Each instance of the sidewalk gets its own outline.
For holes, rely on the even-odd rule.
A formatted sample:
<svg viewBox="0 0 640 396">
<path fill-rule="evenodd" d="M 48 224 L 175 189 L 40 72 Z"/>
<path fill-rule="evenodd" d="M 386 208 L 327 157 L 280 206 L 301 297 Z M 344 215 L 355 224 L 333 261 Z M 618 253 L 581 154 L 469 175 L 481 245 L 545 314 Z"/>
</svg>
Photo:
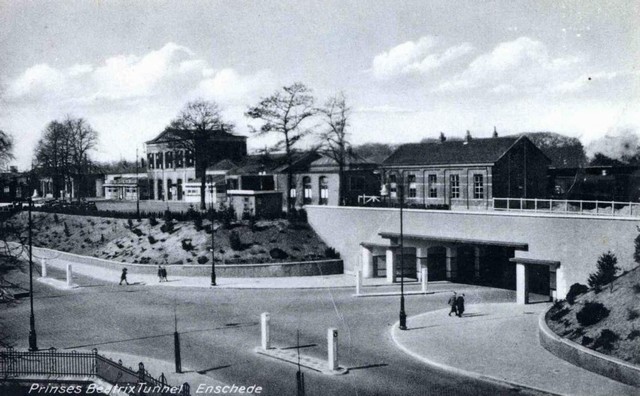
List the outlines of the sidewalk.
<svg viewBox="0 0 640 396">
<path fill-rule="evenodd" d="M 513 303 L 468 305 L 463 317 L 448 316 L 448 309 L 429 312 L 408 318 L 406 331 L 399 331 L 397 323 L 391 329 L 393 340 L 401 350 L 430 365 L 459 374 L 557 394 L 578 395 L 638 395 L 640 390 L 577 367 L 553 355 L 540 346 L 538 339 L 538 317 L 550 305 L 546 304 L 518 305 Z"/>
</svg>

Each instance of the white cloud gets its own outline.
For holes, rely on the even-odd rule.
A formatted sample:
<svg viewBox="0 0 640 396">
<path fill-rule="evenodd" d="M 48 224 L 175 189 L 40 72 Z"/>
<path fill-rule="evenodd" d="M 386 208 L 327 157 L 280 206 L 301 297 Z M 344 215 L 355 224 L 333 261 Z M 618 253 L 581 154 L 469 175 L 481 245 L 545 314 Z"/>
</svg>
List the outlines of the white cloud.
<svg viewBox="0 0 640 396">
<path fill-rule="evenodd" d="M 360 107 L 355 109 L 355 113 L 410 113 L 415 112 L 415 110 L 407 108 L 395 106 L 387 105 L 379 105 L 381 106 L 365 107 Z"/>
<path fill-rule="evenodd" d="M 391 79 L 402 75 L 419 74 L 426 74 L 471 52 L 473 48 L 470 44 L 465 43 L 446 49 L 443 51 L 436 52 L 437 40 L 429 36 L 419 38 L 416 42 L 409 41 L 392 48 L 385 52 L 379 54 L 373 59 L 372 70 L 374 77 L 381 80 Z"/>
<path fill-rule="evenodd" d="M 609 81 L 621 76 L 621 73 L 615 72 L 599 72 L 595 73 L 586 73 L 572 80 L 561 82 L 554 86 L 550 87 L 551 92 L 566 93 L 577 92 L 586 89 L 594 84 L 604 81 Z"/>
<path fill-rule="evenodd" d="M 81 105 L 106 102 L 115 103 L 125 103 L 132 100 L 155 100 L 166 101 L 172 98 L 188 97 L 195 91 L 201 91 L 202 96 L 209 97 L 217 100 L 235 102 L 252 92 L 253 86 L 262 87 L 274 81 L 272 75 L 266 71 L 259 71 L 255 74 L 243 75 L 231 68 L 216 70 L 205 60 L 199 59 L 189 48 L 173 43 L 168 43 L 161 48 L 140 56 L 136 55 L 119 55 L 108 58 L 100 65 L 78 64 L 65 69 L 58 69 L 45 64 L 40 64 L 32 66 L 8 84 L 7 92 L 4 99 L 10 102 L 22 102 L 33 103 L 53 100 Z"/>
<path fill-rule="evenodd" d="M 251 75 L 242 75 L 230 68 L 226 68 L 212 73 L 209 78 L 203 79 L 193 93 L 196 96 L 213 99 L 220 102 L 235 105 L 245 105 L 261 96 L 265 96 L 276 88 L 275 79 L 270 71 L 263 70 Z"/>
<path fill-rule="evenodd" d="M 512 91 L 539 91 L 547 88 L 550 82 L 555 83 L 562 79 L 580 60 L 576 57 L 563 57 L 553 58 L 549 53 L 546 46 L 542 42 L 526 37 L 521 37 L 515 40 L 498 44 L 491 52 L 483 54 L 474 59 L 465 70 L 442 82 L 435 90 L 443 92 L 467 89 L 485 88 L 497 92 L 504 92 L 504 88 L 510 86 Z"/>
</svg>

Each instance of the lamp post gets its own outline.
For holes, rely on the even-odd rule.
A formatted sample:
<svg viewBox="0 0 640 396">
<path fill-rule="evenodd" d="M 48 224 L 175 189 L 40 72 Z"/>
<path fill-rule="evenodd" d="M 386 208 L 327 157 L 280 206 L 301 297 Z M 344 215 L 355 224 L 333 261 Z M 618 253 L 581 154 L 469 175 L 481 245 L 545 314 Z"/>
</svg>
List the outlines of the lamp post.
<svg viewBox="0 0 640 396">
<path fill-rule="evenodd" d="M 403 178 L 398 185 L 399 194 L 400 213 L 400 261 L 401 283 L 400 307 L 399 318 L 399 330 L 407 330 L 406 323 L 405 303 L 404 294 L 404 262 L 403 258 L 404 254 L 403 237 L 403 212 L 404 190 L 404 181 Z M 402 178 L 405 176 L 402 174 Z"/>
<path fill-rule="evenodd" d="M 139 177 L 138 156 L 138 148 L 136 148 L 136 208 L 137 218 L 138 222 L 141 219 L 140 214 L 140 188 Z"/>
<path fill-rule="evenodd" d="M 37 342 L 37 337 L 35 327 L 35 322 L 33 300 L 33 272 L 32 249 L 32 209 L 33 203 L 32 198 L 28 198 L 28 225 L 29 229 L 28 231 L 29 253 L 29 275 L 30 283 L 29 281 L 30 309 L 30 319 L 29 342 L 29 351 L 38 351 Z"/>
<path fill-rule="evenodd" d="M 214 224 L 214 218 L 215 220 L 214 211 L 213 201 L 214 195 L 214 187 L 213 182 L 209 185 L 209 189 L 211 196 L 210 216 L 211 218 L 211 262 L 212 260 L 211 269 L 211 286 L 216 286 L 215 262 L 215 242 L 214 235 L 215 231 Z"/>
</svg>

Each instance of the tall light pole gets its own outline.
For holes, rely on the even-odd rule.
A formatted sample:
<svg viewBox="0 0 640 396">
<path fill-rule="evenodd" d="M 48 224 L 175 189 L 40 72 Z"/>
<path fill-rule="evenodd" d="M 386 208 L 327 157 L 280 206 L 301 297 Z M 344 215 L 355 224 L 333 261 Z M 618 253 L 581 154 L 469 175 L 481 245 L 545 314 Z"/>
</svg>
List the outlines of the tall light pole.
<svg viewBox="0 0 640 396">
<path fill-rule="evenodd" d="M 140 213 L 140 188 L 139 177 L 138 156 L 138 148 L 136 148 L 136 206 L 137 220 L 141 220 Z"/>
<path fill-rule="evenodd" d="M 33 202 L 31 196 L 28 199 L 28 225 L 29 229 L 28 231 L 29 253 L 29 276 L 30 280 L 29 284 L 30 292 L 30 319 L 29 342 L 29 351 L 38 351 L 37 342 L 37 337 L 35 327 L 35 322 L 33 300 L 33 271 L 32 248 L 32 210 Z"/>
<path fill-rule="evenodd" d="M 211 268 L 211 286 L 216 286 L 215 262 L 215 240 L 214 235 L 215 231 L 214 224 L 214 207 L 213 203 L 214 193 L 214 186 L 212 181 L 209 187 L 211 198 L 210 214 L 211 220 L 211 259 L 212 263 Z"/>
<path fill-rule="evenodd" d="M 403 212 L 404 190 L 404 174 L 401 174 L 401 179 L 398 188 L 400 196 L 400 261 L 401 283 L 400 309 L 399 316 L 399 330 L 407 330 L 406 323 L 405 303 L 404 292 L 404 262 L 403 258 L 404 254 L 403 237 Z"/>
</svg>

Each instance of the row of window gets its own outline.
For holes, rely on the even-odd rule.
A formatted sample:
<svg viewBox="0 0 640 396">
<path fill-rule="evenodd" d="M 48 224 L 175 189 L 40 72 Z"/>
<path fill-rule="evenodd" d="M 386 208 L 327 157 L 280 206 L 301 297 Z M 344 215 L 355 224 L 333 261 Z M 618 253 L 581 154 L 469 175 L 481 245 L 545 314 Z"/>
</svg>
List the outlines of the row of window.
<svg viewBox="0 0 640 396">
<path fill-rule="evenodd" d="M 484 174 L 473 174 L 473 199 L 484 199 L 485 195 L 484 190 Z M 454 199 L 460 198 L 460 176 L 457 174 L 449 174 L 449 198 Z M 428 198 L 438 198 L 437 178 L 437 174 L 427 174 L 427 194 Z M 417 193 L 416 174 L 407 174 L 408 194 L 408 198 L 417 198 Z M 389 176 L 390 190 L 390 194 L 393 199 L 397 196 L 397 177 L 394 173 Z"/>
<path fill-rule="evenodd" d="M 147 157 L 149 169 L 158 169 L 185 168 L 195 167 L 195 161 L 193 152 L 189 150 L 179 150 L 173 151 L 152 153 L 148 153 Z"/>
<path fill-rule="evenodd" d="M 302 181 L 303 191 L 303 204 L 308 204 L 312 203 L 313 196 L 313 192 L 311 178 L 307 176 L 304 176 Z M 321 176 L 319 179 L 319 189 L 320 195 L 319 204 L 324 205 L 328 204 L 329 189 L 328 188 L 328 181 L 326 176 Z M 290 197 L 294 199 L 297 197 L 297 191 L 296 187 L 292 187 L 290 191 Z"/>
<path fill-rule="evenodd" d="M 131 188 L 114 188 L 108 187 L 104 189 L 106 190 L 106 192 L 116 193 L 120 191 L 121 190 L 128 193 L 134 193 L 136 192 L 136 188 L 135 187 Z"/>
</svg>

